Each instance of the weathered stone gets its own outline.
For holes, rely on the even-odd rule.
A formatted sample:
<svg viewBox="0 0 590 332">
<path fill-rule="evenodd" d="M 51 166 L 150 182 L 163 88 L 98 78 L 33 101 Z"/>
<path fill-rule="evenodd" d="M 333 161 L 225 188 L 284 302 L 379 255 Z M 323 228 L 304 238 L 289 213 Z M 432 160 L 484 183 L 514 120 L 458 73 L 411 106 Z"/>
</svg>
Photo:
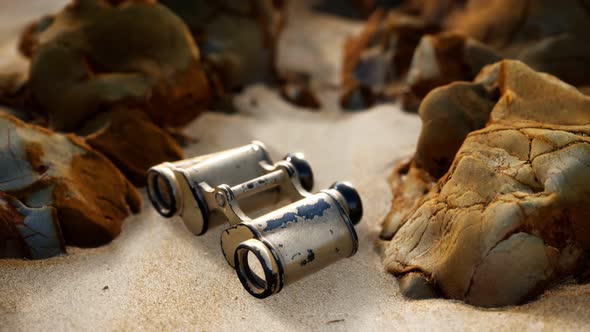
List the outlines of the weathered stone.
<svg viewBox="0 0 590 332">
<path fill-rule="evenodd" d="M 435 298 L 437 294 L 432 284 L 423 274 L 416 272 L 411 272 L 404 275 L 400 280 L 400 289 L 405 296 L 414 299 L 426 299 Z"/>
<path fill-rule="evenodd" d="M 448 84 L 455 81 L 471 81 L 484 66 L 494 63 L 503 58 L 492 49 L 477 41 L 454 33 L 442 33 L 435 35 L 424 35 L 415 50 L 407 77 L 406 82 L 410 90 L 418 99 L 422 99 L 434 88 Z"/>
<path fill-rule="evenodd" d="M 534 69 L 552 74 L 566 82 L 577 86 L 590 85 L 590 49 L 588 5 L 579 1 L 556 2 L 549 0 L 532 1 L 524 0 L 493 0 L 489 1 L 473 0 L 463 1 L 407 0 L 387 15 L 381 13 L 378 21 L 373 16 L 367 21 L 365 31 L 357 37 L 354 52 L 345 47 L 345 60 L 342 91 L 343 106 L 365 107 L 379 100 L 392 100 L 400 97 L 405 110 L 416 111 L 422 98 L 434 88 L 456 81 L 470 81 L 483 66 L 504 59 L 519 59 Z M 419 22 L 422 28 L 414 29 L 413 34 L 403 34 L 398 26 L 395 33 L 383 33 L 385 22 L 391 21 L 390 17 L 406 17 L 402 22 Z M 402 70 L 398 62 L 392 61 L 392 55 L 409 53 L 401 58 L 413 59 L 409 70 Z M 431 36 L 426 34 L 437 32 Z"/>
<path fill-rule="evenodd" d="M 212 85 L 217 98 L 221 98 L 249 84 L 263 82 L 276 82 L 276 44 L 283 22 L 279 1 L 265 0 L 232 1 L 226 0 L 199 0 L 195 1 L 173 0 L 162 0 L 160 2 L 182 18 L 191 31 L 200 50 L 204 62 L 207 67 L 207 76 L 212 81 Z"/>
<path fill-rule="evenodd" d="M 523 51 L 518 54 L 517 58 L 536 70 L 549 73 L 572 85 L 581 86 L 590 84 L 590 73 L 588 70 L 590 62 L 590 39 L 582 39 L 574 37 L 570 35 L 561 34 L 556 36 L 547 37 L 531 46 L 523 49 Z"/>
<path fill-rule="evenodd" d="M 286 72 L 282 74 L 283 80 L 280 87 L 280 93 L 283 98 L 293 104 L 302 107 L 313 110 L 318 110 L 321 106 L 319 99 L 312 87 L 312 81 L 310 76 L 302 73 L 292 72 Z"/>
<path fill-rule="evenodd" d="M 121 1 L 79 0 L 69 5 L 36 33 L 34 41 L 30 41 L 31 53 L 30 85 L 33 97 L 49 115 L 52 127 L 59 130 L 71 131 L 99 112 L 115 105 L 132 105 L 142 107 L 159 125 L 182 126 L 205 109 L 211 97 L 209 86 L 200 62 L 199 52 L 186 25 L 165 7 L 153 1 Z"/>
<path fill-rule="evenodd" d="M 13 237 L 15 226 L 26 243 L 24 253 L 35 258 L 35 245 L 38 241 L 28 236 L 27 232 L 31 230 L 46 234 L 62 234 L 58 241 L 52 241 L 53 245 L 44 249 L 53 253 L 63 249 L 56 247 L 58 243 L 87 247 L 103 244 L 111 240 L 120 233 L 123 220 L 129 213 L 129 209 L 136 213 L 140 207 L 140 197 L 138 192 L 109 160 L 101 154 L 96 152 L 80 138 L 74 135 L 62 135 L 38 126 L 26 124 L 5 113 L 0 113 L 0 167 L 3 171 L 0 175 L 0 190 L 3 194 L 2 215 L 2 223 L 13 226 L 1 228 L 4 233 L 0 237 Z M 57 227 L 55 216 L 59 222 Z M 22 228 L 30 225 L 30 229 Z M 36 242 L 30 244 L 28 240 Z"/>
<path fill-rule="evenodd" d="M 344 60 L 342 78 L 342 90 L 341 105 L 346 108 L 366 108 L 379 99 L 387 98 L 394 82 L 403 78 L 408 70 L 415 49 L 419 42 L 422 35 L 436 31 L 436 28 L 428 25 L 420 18 L 393 12 L 386 14 L 382 11 L 376 11 L 368 20 L 362 32 L 357 36 L 350 38 L 346 43 L 344 49 Z"/>
<path fill-rule="evenodd" d="M 399 1 L 395 0 L 349 0 L 345 1 L 323 0 L 315 1 L 314 0 L 313 9 L 327 14 L 342 16 L 354 19 L 367 19 L 376 9 L 383 9 L 395 7 L 399 5 Z"/>
<path fill-rule="evenodd" d="M 31 208 L 26 206 L 15 198 L 5 193 L 0 192 L 0 258 L 17 258 L 26 257 L 34 259 L 39 259 L 52 257 L 65 252 L 65 246 L 57 216 L 57 211 L 52 206 L 45 206 L 37 208 Z"/>
<path fill-rule="evenodd" d="M 395 216 L 402 221 L 386 220 L 385 225 L 390 229 L 384 237 L 393 236 L 386 250 L 384 262 L 389 272 L 401 277 L 410 272 L 420 273 L 443 296 L 486 307 L 516 304 L 529 300 L 555 283 L 587 271 L 590 249 L 589 204 L 590 186 L 590 98 L 552 76 L 536 72 L 519 61 L 503 61 L 484 69 L 475 83 L 443 87 L 432 92 L 441 101 L 465 100 L 462 95 L 481 89 L 482 84 L 488 89 L 495 87 L 498 91 L 493 103 L 486 93 L 473 95 L 470 106 L 452 102 L 426 102 L 421 105 L 420 115 L 438 114 L 441 119 L 447 114 L 454 122 L 439 121 L 425 122 L 416 154 L 422 161 L 413 163 L 407 173 L 428 174 L 438 180 L 426 194 L 416 195 L 411 188 L 426 188 L 429 183 L 423 177 L 409 176 L 395 191 L 396 197 L 410 189 L 403 207 L 407 212 L 397 215 L 395 203 L 389 217 Z M 443 163 L 436 163 L 435 135 L 442 140 L 457 127 L 462 128 L 457 135 L 451 136 L 450 147 L 442 154 L 455 158 L 446 171 Z M 461 146 L 454 144 L 470 129 Z M 488 115 L 488 121 L 480 121 Z"/>
<path fill-rule="evenodd" d="M 84 136 L 88 144 L 108 157 L 127 177 L 133 183 L 138 186 L 144 186 L 148 167 L 167 161 L 172 161 L 183 159 L 183 153 L 177 142 L 164 130 L 154 124 L 145 113 L 136 109 L 120 108 L 109 112 L 99 114 L 85 123 L 78 133 Z"/>
<path fill-rule="evenodd" d="M 461 8 L 457 8 L 444 18 L 443 29 L 449 31 L 457 32 L 478 40 L 496 49 L 507 49 L 514 48 L 517 53 L 523 45 L 541 41 L 545 38 L 562 34 L 566 34 L 582 38 L 586 35 L 590 25 L 588 18 L 588 8 L 584 1 L 520 0 L 468 0 Z M 509 52 L 508 56 L 514 56 L 514 53 Z"/>
<path fill-rule="evenodd" d="M 428 193 L 435 183 L 435 179 L 422 169 L 414 166 L 412 160 L 401 162 L 393 171 L 389 179 L 394 192 L 391 204 L 392 208 L 386 217 L 383 223 L 380 237 L 386 240 L 390 240 L 400 227 L 405 223 L 407 214 L 411 211 L 418 200 Z"/>
<path fill-rule="evenodd" d="M 418 142 L 417 151 L 415 157 L 416 165 L 435 178 L 440 178 L 448 169 L 456 153 L 469 132 L 483 127 L 488 120 L 489 114 L 495 103 L 494 96 L 494 91 L 488 91 L 484 84 L 476 84 L 464 82 L 456 82 L 434 90 L 423 100 L 419 113 L 423 126 Z"/>
</svg>

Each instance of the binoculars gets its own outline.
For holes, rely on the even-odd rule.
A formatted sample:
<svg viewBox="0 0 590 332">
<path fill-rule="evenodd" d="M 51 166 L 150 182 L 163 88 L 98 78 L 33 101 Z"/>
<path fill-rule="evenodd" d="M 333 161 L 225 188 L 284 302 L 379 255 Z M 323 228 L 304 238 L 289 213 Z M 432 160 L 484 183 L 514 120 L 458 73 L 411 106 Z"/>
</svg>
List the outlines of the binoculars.
<svg viewBox="0 0 590 332">
<path fill-rule="evenodd" d="M 147 182 L 148 196 L 155 209 L 164 217 L 180 216 L 188 229 L 197 236 L 205 233 L 210 225 L 226 221 L 231 226 L 222 232 L 221 239 L 222 252 L 228 264 L 234 268 L 244 288 L 252 295 L 258 298 L 264 298 L 277 293 L 286 285 L 317 271 L 338 260 L 355 254 L 358 246 L 358 239 L 354 227 L 362 218 L 362 202 L 355 188 L 347 182 L 337 182 L 328 189 L 315 194 L 310 193 L 314 185 L 313 171 L 308 163 L 300 153 L 289 154 L 280 161 L 273 163 L 264 144 L 255 141 L 248 145 L 220 152 L 171 163 L 165 162 L 149 169 Z"/>
</svg>

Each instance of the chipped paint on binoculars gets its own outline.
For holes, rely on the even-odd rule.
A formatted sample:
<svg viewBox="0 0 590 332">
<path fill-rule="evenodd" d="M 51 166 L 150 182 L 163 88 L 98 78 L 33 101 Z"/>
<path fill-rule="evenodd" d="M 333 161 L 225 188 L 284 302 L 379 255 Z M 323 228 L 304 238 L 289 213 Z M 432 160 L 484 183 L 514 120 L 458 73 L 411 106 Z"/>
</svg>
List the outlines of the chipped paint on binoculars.
<svg viewBox="0 0 590 332">
<path fill-rule="evenodd" d="M 338 260 L 355 254 L 358 246 L 358 240 L 354 227 L 362 218 L 362 203 L 357 191 L 347 182 L 338 182 L 328 189 L 315 194 L 310 194 L 314 181 L 311 167 L 301 154 L 288 154 L 283 160 L 273 163 L 264 145 L 256 141 L 246 146 L 172 163 L 165 163 L 152 167 L 148 173 L 148 195 L 155 209 L 164 217 L 180 216 L 189 230 L 198 236 L 205 233 L 210 225 L 228 221 L 231 226 L 222 233 L 221 240 L 222 251 L 228 263 L 235 269 L 242 284 L 249 293 L 258 298 L 264 298 L 277 293 L 286 285 L 317 271 Z"/>
</svg>

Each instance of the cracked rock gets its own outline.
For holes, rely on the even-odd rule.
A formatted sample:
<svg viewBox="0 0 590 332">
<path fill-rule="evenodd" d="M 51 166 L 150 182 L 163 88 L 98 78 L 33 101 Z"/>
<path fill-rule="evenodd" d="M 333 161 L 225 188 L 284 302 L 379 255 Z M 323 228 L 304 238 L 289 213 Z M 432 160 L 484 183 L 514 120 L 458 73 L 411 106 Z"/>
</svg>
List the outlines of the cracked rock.
<svg viewBox="0 0 590 332">
<path fill-rule="evenodd" d="M 62 135 L 38 126 L 26 124 L 6 113 L 0 112 L 0 167 L 3 171 L 0 175 L 0 239 L 7 239 L 0 248 L 2 255 L 10 257 L 21 256 L 33 258 L 45 258 L 64 251 L 64 244 L 86 247 L 97 246 L 108 242 L 120 233 L 123 220 L 130 212 L 137 212 L 140 208 L 141 200 L 138 192 L 109 160 L 101 154 L 96 152 L 81 139 L 74 135 Z"/>
<path fill-rule="evenodd" d="M 461 300 L 474 305 L 492 307 L 519 304 L 531 299 L 565 279 L 587 274 L 590 249 L 590 212 L 587 207 L 590 203 L 590 99 L 575 88 L 549 75 L 537 72 L 519 61 L 503 61 L 485 68 L 472 83 L 454 84 L 436 89 L 428 95 L 419 110 L 424 124 L 414 160 L 405 169 L 401 166 L 393 175 L 395 189 L 392 210 L 384 223 L 382 238 L 388 240 L 384 261 L 386 269 L 401 279 L 400 286 L 404 294 L 429 294 L 429 289 L 436 290 L 439 296 Z"/>
</svg>

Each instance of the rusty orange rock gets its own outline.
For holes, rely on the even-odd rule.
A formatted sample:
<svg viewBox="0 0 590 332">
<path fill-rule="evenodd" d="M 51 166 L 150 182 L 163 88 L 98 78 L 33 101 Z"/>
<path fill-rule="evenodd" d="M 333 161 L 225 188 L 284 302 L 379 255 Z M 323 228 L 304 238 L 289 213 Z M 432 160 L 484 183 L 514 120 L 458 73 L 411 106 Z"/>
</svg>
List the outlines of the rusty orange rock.
<svg viewBox="0 0 590 332">
<path fill-rule="evenodd" d="M 131 184 L 107 158 L 95 151 L 80 138 L 74 135 L 62 135 L 38 126 L 26 124 L 2 111 L 0 115 L 0 135 L 1 139 L 0 166 L 5 171 L 0 174 L 0 190 L 3 194 L 2 224 L 13 224 L 9 227 L 3 227 L 1 237 L 13 236 L 8 234 L 21 226 L 29 218 L 34 230 L 43 230 L 43 234 L 53 234 L 53 247 L 45 249 L 54 253 L 62 250 L 63 243 L 85 247 L 97 246 L 108 242 L 120 233 L 123 220 L 132 212 L 137 212 L 140 208 L 141 200 L 139 194 Z M 27 248 L 24 252 L 35 258 L 31 250 L 35 247 L 25 241 Z M 27 240 L 26 233 L 21 232 L 21 238 Z"/>
</svg>

